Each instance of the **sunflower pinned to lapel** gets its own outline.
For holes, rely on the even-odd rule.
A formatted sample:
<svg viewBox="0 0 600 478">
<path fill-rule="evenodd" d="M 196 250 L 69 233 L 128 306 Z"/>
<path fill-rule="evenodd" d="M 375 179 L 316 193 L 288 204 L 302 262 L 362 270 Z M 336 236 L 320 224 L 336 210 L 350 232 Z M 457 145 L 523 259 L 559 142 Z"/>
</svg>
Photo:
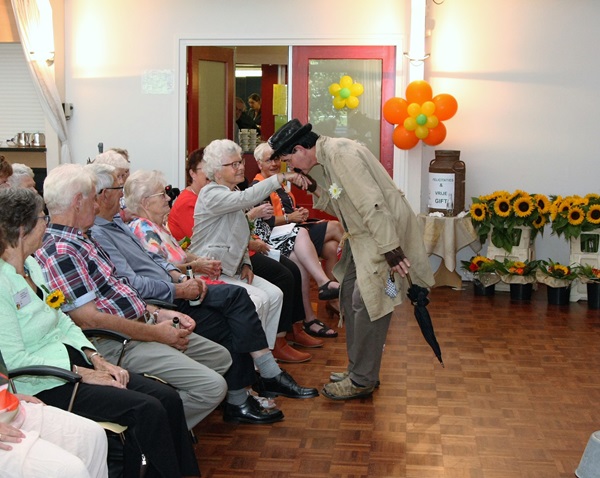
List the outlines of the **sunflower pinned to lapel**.
<svg viewBox="0 0 600 478">
<path fill-rule="evenodd" d="M 48 306 L 54 309 L 58 309 L 67 302 L 65 296 L 62 291 L 58 289 L 51 292 L 45 286 L 41 285 L 42 289 L 47 293 L 45 301 Z"/>
</svg>

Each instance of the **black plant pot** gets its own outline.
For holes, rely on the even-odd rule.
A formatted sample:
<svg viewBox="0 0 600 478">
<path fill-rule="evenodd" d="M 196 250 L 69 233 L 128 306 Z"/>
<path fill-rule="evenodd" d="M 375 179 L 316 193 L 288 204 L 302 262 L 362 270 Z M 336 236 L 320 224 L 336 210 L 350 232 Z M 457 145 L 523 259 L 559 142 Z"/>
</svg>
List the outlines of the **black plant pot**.
<svg viewBox="0 0 600 478">
<path fill-rule="evenodd" d="M 553 305 L 569 305 L 570 290 L 570 286 L 564 287 L 553 287 L 547 286 L 547 292 L 548 304 Z"/>
<path fill-rule="evenodd" d="M 490 285 L 486 287 L 480 281 L 476 280 L 473 281 L 473 285 L 474 295 L 477 296 L 493 296 L 495 293 L 495 284 Z"/>
<path fill-rule="evenodd" d="M 532 290 L 533 286 L 531 282 L 526 284 L 510 284 L 510 299 L 517 301 L 527 301 L 531 300 Z"/>
<path fill-rule="evenodd" d="M 600 309 L 600 282 L 587 282 L 587 300 L 589 309 Z"/>
</svg>

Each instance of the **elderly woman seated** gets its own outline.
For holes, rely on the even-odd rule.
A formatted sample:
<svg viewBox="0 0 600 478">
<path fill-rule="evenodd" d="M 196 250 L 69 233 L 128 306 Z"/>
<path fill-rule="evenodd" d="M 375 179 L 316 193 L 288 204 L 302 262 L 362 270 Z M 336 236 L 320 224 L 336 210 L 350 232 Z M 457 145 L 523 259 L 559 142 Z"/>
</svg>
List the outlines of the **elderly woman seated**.
<svg viewBox="0 0 600 478">
<path fill-rule="evenodd" d="M 43 199 L 29 189 L 0 189 L 0 230 L 4 240 L 0 242 L 0 346 L 9 369 L 33 365 L 52 365 L 79 373 L 82 378 L 72 410 L 77 414 L 91 419 L 114 422 L 127 426 L 124 454 L 124 476 L 139 476 L 141 461 L 147 461 L 147 476 L 179 477 L 183 475 L 200 476 L 186 424 L 181 399 L 171 387 L 142 377 L 106 361 L 82 332 L 59 308 L 66 301 L 62 291 L 49 289 L 41 269 L 31 254 L 41 246 L 49 217 L 43 214 Z M 53 378 L 19 379 L 15 381 L 20 392 L 35 396 L 47 404 L 67 409 L 74 385 Z"/>
<path fill-rule="evenodd" d="M 203 170 L 211 182 L 201 190 L 196 205 L 191 250 L 198 254 L 212 256 L 222 261 L 222 280 L 245 287 L 252 297 L 268 304 L 267 312 L 264 316 L 263 325 L 270 340 L 270 347 L 274 345 L 281 311 L 281 291 L 275 286 L 253 272 L 248 247 L 251 232 L 244 211 L 264 199 L 285 180 L 294 182 L 301 187 L 307 187 L 307 178 L 295 173 L 282 173 L 243 191 L 238 191 L 236 187 L 244 178 L 244 164 L 239 146 L 230 140 L 215 140 L 205 148 Z"/>
<path fill-rule="evenodd" d="M 24 164 L 18 163 L 12 164 L 13 174 L 8 178 L 8 182 L 11 187 L 27 188 L 37 192 L 34 177 L 34 173 L 32 169 L 28 166 Z"/>
</svg>

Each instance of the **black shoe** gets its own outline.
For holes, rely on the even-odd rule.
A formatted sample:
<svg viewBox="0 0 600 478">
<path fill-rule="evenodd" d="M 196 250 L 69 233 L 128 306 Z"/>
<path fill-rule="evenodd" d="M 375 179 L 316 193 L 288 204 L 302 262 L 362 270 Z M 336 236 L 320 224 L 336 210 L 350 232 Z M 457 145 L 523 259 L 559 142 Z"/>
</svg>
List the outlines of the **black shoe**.
<svg viewBox="0 0 600 478">
<path fill-rule="evenodd" d="M 225 422 L 231 422 L 257 424 L 264 424 L 273 423 L 282 420 L 284 416 L 280 409 L 273 409 L 269 410 L 262 407 L 252 396 L 249 395 L 245 403 L 239 406 L 233 405 L 226 402 L 224 405 L 223 418 Z"/>
<path fill-rule="evenodd" d="M 257 391 L 261 396 L 270 398 L 278 396 L 282 396 L 290 398 L 296 398 L 300 399 L 317 397 L 320 394 L 316 388 L 311 388 L 303 387 L 297 384 L 290 374 L 284 371 L 283 370 L 280 374 L 273 378 L 267 379 L 259 376 L 258 382 L 254 385 L 259 389 Z"/>
</svg>

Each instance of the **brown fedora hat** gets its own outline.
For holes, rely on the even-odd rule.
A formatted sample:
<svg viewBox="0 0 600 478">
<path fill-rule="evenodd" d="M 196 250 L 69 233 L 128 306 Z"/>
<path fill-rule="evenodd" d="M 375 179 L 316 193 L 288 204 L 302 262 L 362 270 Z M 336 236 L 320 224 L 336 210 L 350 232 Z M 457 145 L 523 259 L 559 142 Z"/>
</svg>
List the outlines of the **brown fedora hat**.
<svg viewBox="0 0 600 478">
<path fill-rule="evenodd" d="M 292 119 L 271 136 L 268 141 L 269 146 L 274 150 L 273 154 L 271 155 L 271 159 L 289 154 L 290 154 L 295 146 L 300 142 L 301 138 L 312 130 L 312 125 L 309 123 L 302 125 L 298 119 Z"/>
</svg>

